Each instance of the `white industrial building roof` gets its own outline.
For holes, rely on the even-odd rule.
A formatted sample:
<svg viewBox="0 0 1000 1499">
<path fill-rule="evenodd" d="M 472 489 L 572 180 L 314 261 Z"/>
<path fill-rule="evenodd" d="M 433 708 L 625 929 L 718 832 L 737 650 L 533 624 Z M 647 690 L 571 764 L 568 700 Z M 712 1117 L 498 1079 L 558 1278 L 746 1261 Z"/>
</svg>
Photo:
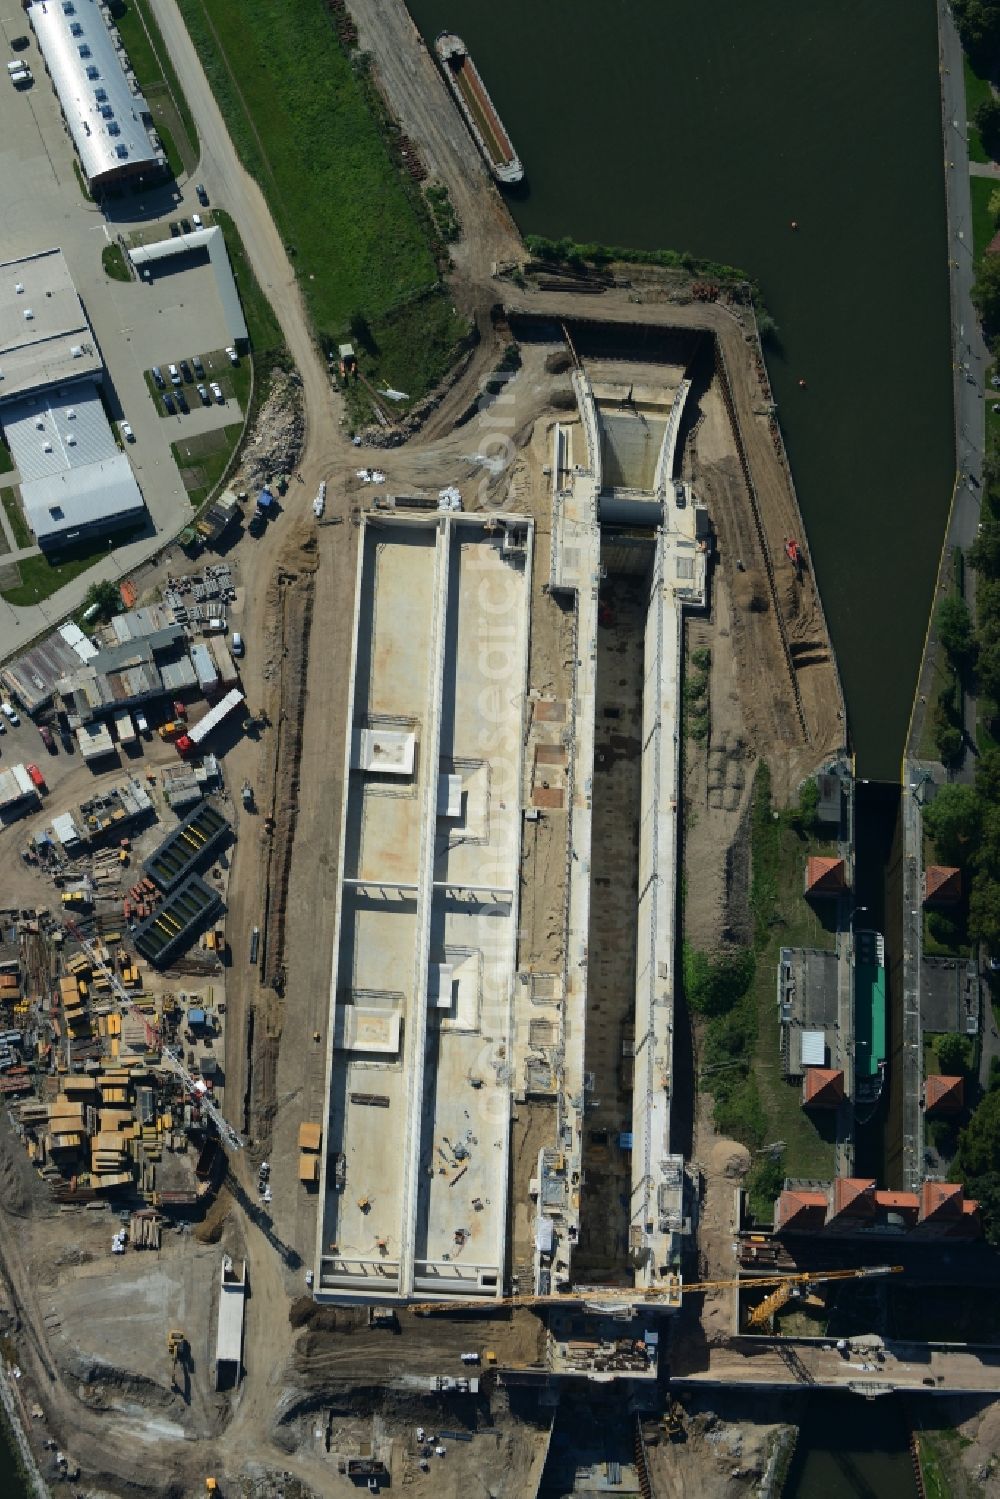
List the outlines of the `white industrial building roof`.
<svg viewBox="0 0 1000 1499">
<path fill-rule="evenodd" d="M 21 495 L 27 520 L 40 544 L 60 538 L 71 541 L 74 532 L 106 521 L 111 529 L 132 514 L 138 520 L 144 512 L 143 500 L 128 459 L 117 447 L 94 381 L 87 380 L 68 386 L 56 386 L 27 395 L 3 407 L 3 424 L 5 436 L 22 479 Z"/>
<path fill-rule="evenodd" d="M 67 813 L 55 815 L 52 821 L 52 830 L 55 836 L 64 846 L 73 844 L 81 841 L 83 834 L 77 826 L 71 813 Z"/>
<path fill-rule="evenodd" d="M 89 530 L 102 521 L 112 528 L 131 515 L 138 522 L 145 512 L 142 496 L 125 453 L 120 454 L 82 469 L 65 471 L 21 486 L 21 496 L 27 520 L 40 546 L 59 537 L 70 545 L 78 531 Z"/>
<path fill-rule="evenodd" d="M 59 627 L 59 634 L 65 642 L 78 656 L 85 663 L 98 654 L 97 648 L 92 642 L 74 622 L 68 621 Z"/>
<path fill-rule="evenodd" d="M 82 469 L 94 463 L 117 456 L 119 452 L 94 381 L 86 380 L 76 385 L 67 387 L 54 386 L 10 403 L 4 407 L 3 422 L 5 435 L 23 482 L 28 483 L 73 469 Z"/>
<path fill-rule="evenodd" d="M 88 181 L 99 186 L 104 177 L 120 175 L 124 167 L 153 172 L 164 164 L 163 151 L 154 144 L 144 119 L 151 118 L 147 101 L 126 73 L 124 53 L 118 50 L 96 0 L 44 0 L 29 7 L 27 12 Z"/>
<path fill-rule="evenodd" d="M 222 230 L 216 226 L 211 226 L 132 249 L 128 252 L 133 265 L 138 266 L 168 259 L 177 255 L 201 249 L 206 251 L 215 276 L 225 323 L 229 336 L 233 341 L 247 340 L 249 335 Z"/>
<path fill-rule="evenodd" d="M 0 264 L 0 403 L 39 388 L 99 372 L 102 365 L 92 332 L 61 250 L 52 249 Z"/>
<path fill-rule="evenodd" d="M 415 733 L 388 729 L 353 729 L 352 737 L 351 769 L 410 777 L 413 773 L 416 743 Z"/>
<path fill-rule="evenodd" d="M 801 1035 L 801 1060 L 802 1066 L 824 1066 L 826 1058 L 825 1033 L 821 1030 L 804 1030 Z"/>
</svg>

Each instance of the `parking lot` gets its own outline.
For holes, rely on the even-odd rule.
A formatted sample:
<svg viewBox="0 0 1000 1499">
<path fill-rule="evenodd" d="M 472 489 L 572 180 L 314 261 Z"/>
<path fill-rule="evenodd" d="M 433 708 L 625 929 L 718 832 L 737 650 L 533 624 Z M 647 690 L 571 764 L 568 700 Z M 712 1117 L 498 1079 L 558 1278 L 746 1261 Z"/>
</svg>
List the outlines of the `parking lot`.
<svg viewBox="0 0 1000 1499">
<path fill-rule="evenodd" d="M 150 281 L 110 279 L 102 266 L 101 252 L 121 234 L 127 241 L 139 225 L 159 239 L 170 234 L 169 219 L 200 211 L 194 185 L 158 184 L 106 204 L 107 213 L 84 196 L 74 171 L 74 154 L 60 115 L 59 106 L 30 28 L 15 0 L 0 0 L 0 32 L 7 55 L 12 57 L 11 39 L 27 35 L 29 45 L 16 54 L 27 62 L 35 79 L 30 87 L 0 89 L 0 178 L 4 184 L 4 211 L 0 218 L 0 259 L 9 260 L 52 245 L 61 247 L 99 344 L 105 367 L 104 391 L 112 422 L 128 421 L 134 439 L 124 445 L 153 523 L 142 538 L 114 550 L 121 571 L 131 570 L 190 519 L 190 503 L 171 447 L 178 439 L 222 432 L 241 421 L 239 371 L 232 371 L 223 351 L 230 340 L 211 266 L 196 256 L 184 256 L 183 267 L 160 268 Z M 202 352 L 208 380 L 219 378 L 226 401 L 203 407 L 195 392 L 189 415 L 161 419 L 162 404 L 150 401 L 143 374 L 154 364 L 166 365 Z M 23 639 L 45 623 L 49 609 L 1 606 L 6 628 Z M 10 764 L 9 737 L 0 743 L 4 762 Z M 36 737 L 30 758 L 45 752 Z M 15 471 L 3 483 L 16 486 L 19 477 Z"/>
</svg>

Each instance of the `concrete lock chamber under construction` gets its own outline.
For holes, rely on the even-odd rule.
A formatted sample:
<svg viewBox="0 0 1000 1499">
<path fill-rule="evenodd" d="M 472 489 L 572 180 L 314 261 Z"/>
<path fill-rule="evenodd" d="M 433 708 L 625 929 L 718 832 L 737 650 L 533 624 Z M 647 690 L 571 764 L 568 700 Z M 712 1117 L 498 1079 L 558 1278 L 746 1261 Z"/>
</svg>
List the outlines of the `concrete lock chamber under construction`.
<svg viewBox="0 0 1000 1499">
<path fill-rule="evenodd" d="M 526 691 L 534 526 L 524 515 L 421 515 L 395 511 L 362 516 L 327 1076 L 326 1166 L 319 1209 L 315 1295 L 325 1301 L 487 1302 L 515 1294 L 585 1299 L 587 1286 L 614 1286 L 622 1300 L 679 1306 L 681 1257 L 689 1246 L 690 1212 L 683 1158 L 671 1150 L 683 617 L 707 606 L 711 538 L 708 514 L 675 471 L 689 381 L 667 364 L 649 369 L 647 384 L 573 374 L 578 417 L 551 424 L 548 502 L 553 512 L 546 594 L 576 620 L 570 702 L 552 703 Z M 542 973 L 517 964 L 519 874 L 527 826 L 566 813 L 562 970 Z M 533 1100 L 546 1105 L 549 1128 L 536 1152 L 526 1201 L 508 1200 L 512 1114 Z M 512 1221 L 531 1217 L 530 1247 L 511 1255 Z"/>
</svg>

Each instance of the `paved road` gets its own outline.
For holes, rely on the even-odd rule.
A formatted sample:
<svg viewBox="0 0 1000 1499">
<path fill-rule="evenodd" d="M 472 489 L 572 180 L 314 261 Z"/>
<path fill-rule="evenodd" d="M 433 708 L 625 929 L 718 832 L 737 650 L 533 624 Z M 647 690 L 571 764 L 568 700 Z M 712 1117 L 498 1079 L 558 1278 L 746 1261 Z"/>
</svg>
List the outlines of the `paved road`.
<svg viewBox="0 0 1000 1499">
<path fill-rule="evenodd" d="M 983 388 L 989 356 L 971 298 L 974 269 L 974 256 L 962 46 L 948 5 L 939 0 L 939 25 L 947 203 L 955 381 L 957 464 L 960 477 L 947 543 L 967 547 L 975 538 L 979 518 L 981 473 L 985 431 Z"/>
</svg>

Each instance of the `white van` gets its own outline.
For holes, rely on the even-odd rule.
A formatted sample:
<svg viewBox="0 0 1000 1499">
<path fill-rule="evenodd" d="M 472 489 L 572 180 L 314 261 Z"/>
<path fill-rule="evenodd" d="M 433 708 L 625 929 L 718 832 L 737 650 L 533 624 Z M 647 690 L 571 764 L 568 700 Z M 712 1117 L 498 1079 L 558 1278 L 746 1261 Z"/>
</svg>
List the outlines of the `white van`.
<svg viewBox="0 0 1000 1499">
<path fill-rule="evenodd" d="M 231 649 L 233 657 L 242 657 L 244 653 L 244 644 L 240 632 L 234 632 L 231 641 Z"/>
</svg>

